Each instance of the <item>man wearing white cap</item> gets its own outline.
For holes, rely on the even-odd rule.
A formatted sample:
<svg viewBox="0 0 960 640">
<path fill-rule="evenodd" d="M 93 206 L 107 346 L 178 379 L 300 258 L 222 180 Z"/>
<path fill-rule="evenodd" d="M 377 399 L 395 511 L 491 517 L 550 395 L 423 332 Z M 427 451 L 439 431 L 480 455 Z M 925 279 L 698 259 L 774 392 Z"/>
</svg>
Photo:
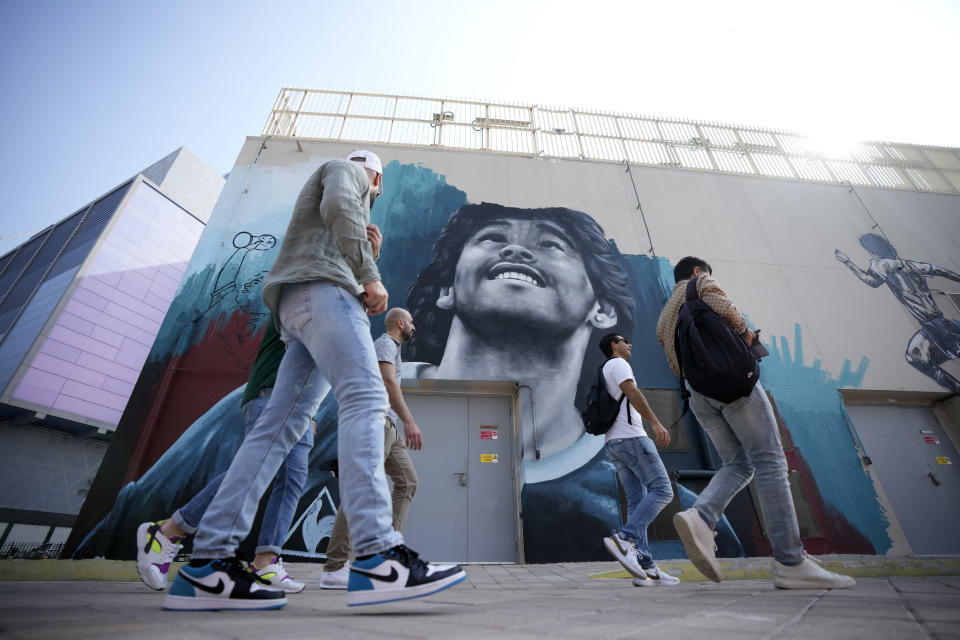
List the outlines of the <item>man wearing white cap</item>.
<svg viewBox="0 0 960 640">
<path fill-rule="evenodd" d="M 305 433 L 324 396 L 331 388 L 339 405 L 338 450 L 341 501 L 356 555 L 348 582 L 348 604 L 352 606 L 394 601 L 427 595 L 456 584 L 467 577 L 458 565 L 429 565 L 403 544 L 402 535 L 392 527 L 392 504 L 383 464 L 383 428 L 388 402 L 371 336 L 368 316 L 385 312 L 389 298 L 374 260 L 380 244 L 380 233 L 369 224 L 371 204 L 382 192 L 382 165 L 376 154 L 359 149 L 343 159 L 328 160 L 313 173 L 300 192 L 276 261 L 264 283 L 262 298 L 273 314 L 286 348 L 271 398 L 236 454 L 215 497 L 200 522 L 194 541 L 192 560 L 179 571 L 165 599 L 164 608 L 180 610 L 271 609 L 286 605 L 284 592 L 271 589 L 253 575 L 236 556 L 237 547 L 249 531 L 261 497 L 287 454 Z"/>
</svg>

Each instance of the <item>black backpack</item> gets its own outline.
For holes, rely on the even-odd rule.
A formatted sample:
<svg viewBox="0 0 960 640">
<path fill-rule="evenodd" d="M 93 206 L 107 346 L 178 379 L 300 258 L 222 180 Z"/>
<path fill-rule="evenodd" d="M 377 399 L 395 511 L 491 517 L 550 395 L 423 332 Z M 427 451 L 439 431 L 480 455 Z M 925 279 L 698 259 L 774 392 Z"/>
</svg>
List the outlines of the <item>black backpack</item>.
<svg viewBox="0 0 960 640">
<path fill-rule="evenodd" d="M 749 395 L 759 378 L 759 368 L 756 358 L 750 351 L 744 340 L 733 331 L 729 324 L 700 299 L 697 289 L 698 277 L 690 278 L 687 286 L 685 302 L 680 308 L 677 319 L 674 345 L 681 372 L 681 383 L 682 393 L 686 392 L 682 380 L 687 379 L 693 389 L 710 398 L 727 403 Z"/>
<path fill-rule="evenodd" d="M 597 377 L 587 394 L 587 402 L 585 410 L 581 414 L 581 418 L 587 433 L 594 435 L 603 435 L 611 428 L 619 413 L 626 394 L 621 394 L 620 398 L 616 400 L 609 394 L 603 372 L 603 366 L 613 358 L 609 358 L 598 369 Z M 632 424 L 632 412 L 628 411 L 628 423 Z"/>
</svg>

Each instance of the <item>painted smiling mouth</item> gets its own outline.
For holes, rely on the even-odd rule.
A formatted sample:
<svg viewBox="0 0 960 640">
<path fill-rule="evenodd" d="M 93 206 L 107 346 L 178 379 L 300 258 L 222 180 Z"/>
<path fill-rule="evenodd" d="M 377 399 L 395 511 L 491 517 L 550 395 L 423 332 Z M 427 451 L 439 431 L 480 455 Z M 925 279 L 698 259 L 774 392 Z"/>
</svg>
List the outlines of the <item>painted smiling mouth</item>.
<svg viewBox="0 0 960 640">
<path fill-rule="evenodd" d="M 540 275 L 533 270 L 514 266 L 506 266 L 492 269 L 488 278 L 489 280 L 513 280 L 534 285 L 541 288 L 545 287 L 543 279 Z"/>
</svg>

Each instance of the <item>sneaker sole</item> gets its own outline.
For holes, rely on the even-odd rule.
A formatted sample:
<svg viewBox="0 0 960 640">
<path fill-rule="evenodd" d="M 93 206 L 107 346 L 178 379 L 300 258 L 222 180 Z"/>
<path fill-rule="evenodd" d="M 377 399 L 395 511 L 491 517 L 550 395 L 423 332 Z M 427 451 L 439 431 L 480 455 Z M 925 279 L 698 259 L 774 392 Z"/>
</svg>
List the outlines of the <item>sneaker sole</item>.
<svg viewBox="0 0 960 640">
<path fill-rule="evenodd" d="M 708 557 L 699 547 L 693 529 L 681 513 L 674 514 L 673 523 L 690 561 L 705 577 L 714 582 L 721 583 L 722 575 L 716 559 Z"/>
<path fill-rule="evenodd" d="M 645 580 L 635 579 L 632 586 L 645 588 L 652 587 L 663 587 L 676 586 L 680 583 L 664 582 L 660 580 L 650 579 Z"/>
<path fill-rule="evenodd" d="M 845 582 L 842 584 L 834 584 L 830 585 L 826 584 L 822 581 L 812 581 L 808 582 L 798 581 L 794 581 L 789 583 L 779 582 L 775 579 L 774 586 L 779 589 L 788 590 L 824 590 L 849 588 L 855 586 L 856 582 L 851 579 L 851 582 Z"/>
<path fill-rule="evenodd" d="M 347 598 L 348 606 L 363 606 L 412 599 L 426 596 L 449 588 L 465 580 L 467 574 L 462 571 L 446 578 L 414 587 L 394 589 L 348 591 Z"/>
<path fill-rule="evenodd" d="M 609 537 L 603 539 L 604 545 L 608 552 L 632 575 L 637 578 L 641 578 L 645 576 L 645 574 L 639 566 L 639 563 L 636 568 L 629 565 L 625 560 L 624 555 L 620 552 L 619 547 L 613 539 Z"/>
<path fill-rule="evenodd" d="M 324 590 L 347 590 L 347 584 L 339 585 L 326 585 L 322 583 L 318 584 L 319 589 Z"/>
<path fill-rule="evenodd" d="M 262 601 L 250 599 L 232 599 L 220 597 L 209 597 L 199 596 L 195 597 L 167 595 L 164 601 L 163 609 L 173 611 L 207 611 L 230 610 L 266 610 L 283 608 L 288 603 L 286 598 Z"/>
</svg>

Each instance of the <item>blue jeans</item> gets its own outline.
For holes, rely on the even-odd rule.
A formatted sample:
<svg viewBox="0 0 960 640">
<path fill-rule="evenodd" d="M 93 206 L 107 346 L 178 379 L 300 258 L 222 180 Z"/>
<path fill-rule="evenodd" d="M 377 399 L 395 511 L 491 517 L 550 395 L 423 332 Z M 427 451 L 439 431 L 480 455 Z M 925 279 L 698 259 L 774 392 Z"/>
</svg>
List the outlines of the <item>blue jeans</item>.
<svg viewBox="0 0 960 640">
<path fill-rule="evenodd" d="M 259 500 L 290 450 L 310 428 L 310 421 L 331 386 L 339 406 L 339 461 L 341 500 L 357 556 L 377 553 L 402 543 L 402 536 L 393 529 L 390 495 L 383 465 L 383 426 L 388 403 L 371 337 L 369 321 L 359 299 L 344 289 L 325 280 L 286 285 L 279 300 L 278 319 L 286 349 L 269 402 L 235 456 L 214 499 L 201 520 L 194 543 L 194 559 L 232 557 L 251 526 Z"/>
<path fill-rule="evenodd" d="M 784 565 L 798 565 L 802 560 L 802 543 L 787 474 L 787 466 L 774 413 L 762 385 L 758 382 L 749 396 L 730 403 L 724 403 L 704 396 L 688 386 L 691 393 L 690 407 L 703 429 L 711 439 L 723 463 L 721 467 L 700 494 L 694 506 L 708 525 L 713 528 L 734 496 L 738 493 L 756 476 L 756 488 L 766 531 L 776 560 Z"/>
<path fill-rule="evenodd" d="M 661 511 L 673 498 L 673 492 L 666 470 L 651 438 L 647 437 L 636 437 L 610 440 L 605 444 L 606 455 L 613 463 L 627 499 L 629 515 L 626 524 L 621 527 L 620 532 L 621 537 L 634 541 L 643 568 L 648 568 L 654 564 L 648 543 L 647 529 Z"/>
<path fill-rule="evenodd" d="M 307 476 L 309 454 L 313 446 L 313 430 L 308 430 L 288 455 L 276 475 L 271 494 L 266 507 L 255 554 L 270 552 L 279 555 L 294 516 Z M 172 519 L 187 533 L 194 533 L 200 521 L 220 486 L 226 471 L 214 478 L 186 504 L 173 513 Z M 248 434 L 265 407 L 271 394 L 271 389 L 263 389 L 260 396 L 249 401 L 242 408 L 242 416 L 246 433 Z"/>
</svg>

